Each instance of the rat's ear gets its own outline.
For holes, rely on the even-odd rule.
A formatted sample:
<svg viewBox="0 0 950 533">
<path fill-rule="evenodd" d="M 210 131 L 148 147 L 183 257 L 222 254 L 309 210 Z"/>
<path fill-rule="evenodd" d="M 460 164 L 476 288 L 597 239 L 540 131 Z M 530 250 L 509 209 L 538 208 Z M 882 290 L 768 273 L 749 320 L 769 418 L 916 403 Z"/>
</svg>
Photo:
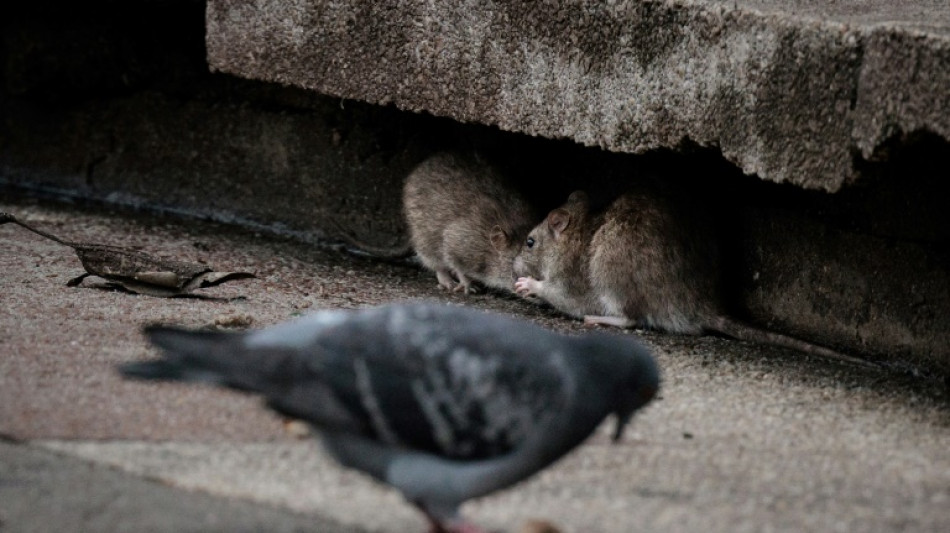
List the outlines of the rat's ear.
<svg viewBox="0 0 950 533">
<path fill-rule="evenodd" d="M 510 238 L 498 224 L 492 227 L 490 234 L 490 241 L 493 248 L 497 251 L 502 251 L 509 245 Z"/>
<path fill-rule="evenodd" d="M 556 238 L 560 236 L 565 229 L 569 226 L 571 218 L 570 212 L 564 208 L 557 208 L 550 212 L 546 218 L 546 222 Z"/>
<path fill-rule="evenodd" d="M 572 205 L 581 205 L 586 207 L 589 202 L 589 198 L 586 192 L 582 190 L 577 190 L 572 192 L 569 196 L 567 200 L 567 204 Z"/>
</svg>

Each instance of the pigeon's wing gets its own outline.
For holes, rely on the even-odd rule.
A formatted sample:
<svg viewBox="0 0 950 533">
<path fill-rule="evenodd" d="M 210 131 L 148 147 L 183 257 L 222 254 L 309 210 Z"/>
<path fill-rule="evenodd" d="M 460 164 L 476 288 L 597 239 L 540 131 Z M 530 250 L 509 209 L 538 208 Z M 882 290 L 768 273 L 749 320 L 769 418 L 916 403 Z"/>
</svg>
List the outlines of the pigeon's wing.
<svg viewBox="0 0 950 533">
<path fill-rule="evenodd" d="M 151 340 L 165 350 L 162 372 L 153 372 L 155 379 L 201 380 L 258 393 L 278 412 L 307 421 L 324 430 L 357 435 L 391 446 L 457 459 L 480 459 L 504 455 L 521 445 L 549 421 L 570 407 L 575 396 L 571 373 L 565 368 L 563 338 L 527 323 L 468 309 L 426 305 L 396 305 L 353 313 L 324 312 L 247 334 L 230 335 L 152 327 L 146 331 Z M 126 374 L 148 377 L 132 368 L 125 368 Z"/>
<path fill-rule="evenodd" d="M 587 437 L 609 411 L 597 397 L 606 395 L 577 362 L 578 343 L 528 323 L 469 310 L 408 306 L 363 316 L 345 327 L 349 334 L 328 335 L 321 341 L 335 343 L 330 352 L 351 354 L 356 360 L 349 371 L 345 359 L 329 357 L 342 365 L 340 371 L 331 373 L 335 390 L 350 389 L 349 406 L 371 405 L 366 415 L 375 433 L 375 440 L 330 434 L 326 440 L 329 449 L 342 464 L 359 469 L 399 489 L 406 497 L 442 521 L 456 516 L 460 503 L 513 484 L 545 468 Z"/>
<path fill-rule="evenodd" d="M 321 359 L 322 373 L 337 399 L 368 431 L 363 435 L 387 444 L 456 459 L 478 459 L 503 455 L 522 444 L 552 417 L 558 416 L 569 405 L 573 392 L 557 336 L 527 323 L 493 316 L 477 311 L 442 307 L 402 305 L 372 311 L 327 330 L 315 343 L 326 356 Z"/>
</svg>

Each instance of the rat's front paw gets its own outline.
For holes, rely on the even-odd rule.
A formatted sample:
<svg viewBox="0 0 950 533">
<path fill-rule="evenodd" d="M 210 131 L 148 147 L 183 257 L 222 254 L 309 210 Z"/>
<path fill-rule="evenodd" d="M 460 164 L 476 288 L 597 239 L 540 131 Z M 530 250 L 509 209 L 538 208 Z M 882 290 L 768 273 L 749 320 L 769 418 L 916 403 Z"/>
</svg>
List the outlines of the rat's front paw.
<svg viewBox="0 0 950 533">
<path fill-rule="evenodd" d="M 520 296 L 525 297 L 536 296 L 542 287 L 542 282 L 539 281 L 532 277 L 520 277 L 515 283 L 515 292 Z"/>
</svg>

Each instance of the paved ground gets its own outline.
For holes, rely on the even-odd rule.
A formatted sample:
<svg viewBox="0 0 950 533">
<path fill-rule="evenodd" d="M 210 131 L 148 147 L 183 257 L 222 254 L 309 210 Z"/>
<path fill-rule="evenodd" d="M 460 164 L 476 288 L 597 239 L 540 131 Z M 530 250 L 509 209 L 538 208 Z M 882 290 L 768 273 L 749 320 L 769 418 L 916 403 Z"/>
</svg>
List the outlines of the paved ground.
<svg viewBox="0 0 950 533">
<path fill-rule="evenodd" d="M 560 330 L 580 331 L 581 326 L 518 300 L 486 295 L 466 298 L 437 291 L 434 278 L 410 266 L 381 263 L 209 224 L 48 205 L 4 196 L 0 208 L 67 238 L 140 246 L 155 254 L 205 262 L 224 270 L 251 268 L 259 279 L 235 282 L 207 291 L 215 300 L 152 298 L 99 289 L 89 279 L 78 289 L 64 284 L 82 270 L 72 251 L 9 224 L 0 228 L 0 433 L 12 440 L 0 443 L 0 531 L 293 531 L 423 531 L 423 524 L 398 496 L 330 463 L 313 440 L 299 437 L 295 427 L 268 413 L 251 397 L 199 387 L 122 382 L 112 370 L 116 362 L 153 356 L 138 331 L 142 323 L 161 321 L 188 325 L 263 326 L 318 307 L 361 307 L 394 300 L 427 298 L 466 304 L 531 318 Z M 510 490 L 472 503 L 464 510 L 480 524 L 514 532 L 529 518 L 545 518 L 567 531 L 729 531 L 950 531 L 950 397 L 942 384 L 808 358 L 795 353 L 707 337 L 697 339 L 651 334 L 646 336 L 665 372 L 661 398 L 637 417 L 621 445 L 609 445 L 605 428 L 554 468 Z"/>
<path fill-rule="evenodd" d="M 45 451 L 36 447 L 0 442 L 0 502 L 0 531 L 70 532 L 75 531 L 156 531 L 179 532 L 238 531 L 294 532 L 299 531 L 355 531 L 315 516 L 289 512 L 284 509 L 235 499 L 226 499 L 199 492 L 183 491 L 168 485 L 60 454 Z"/>
</svg>

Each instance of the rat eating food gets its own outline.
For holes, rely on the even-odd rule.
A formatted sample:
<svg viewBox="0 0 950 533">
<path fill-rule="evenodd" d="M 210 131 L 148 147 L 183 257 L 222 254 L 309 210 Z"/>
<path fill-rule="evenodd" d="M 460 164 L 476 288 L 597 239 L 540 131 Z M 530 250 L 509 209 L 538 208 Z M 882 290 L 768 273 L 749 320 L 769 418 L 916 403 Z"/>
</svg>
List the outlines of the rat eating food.
<svg viewBox="0 0 950 533">
<path fill-rule="evenodd" d="M 821 356 L 866 365 L 865 361 L 795 338 L 758 328 L 729 316 L 724 309 L 720 276 L 720 252 L 715 233 L 703 210 L 646 184 L 626 191 L 601 211 L 591 210 L 588 196 L 582 191 L 573 192 L 564 205 L 550 212 L 544 220 L 529 233 L 513 264 L 516 277 L 515 290 L 521 296 L 543 299 L 561 311 L 590 324 L 646 328 L 675 333 L 698 335 L 709 332 L 717 332 L 737 339 L 786 347 Z"/>
</svg>

